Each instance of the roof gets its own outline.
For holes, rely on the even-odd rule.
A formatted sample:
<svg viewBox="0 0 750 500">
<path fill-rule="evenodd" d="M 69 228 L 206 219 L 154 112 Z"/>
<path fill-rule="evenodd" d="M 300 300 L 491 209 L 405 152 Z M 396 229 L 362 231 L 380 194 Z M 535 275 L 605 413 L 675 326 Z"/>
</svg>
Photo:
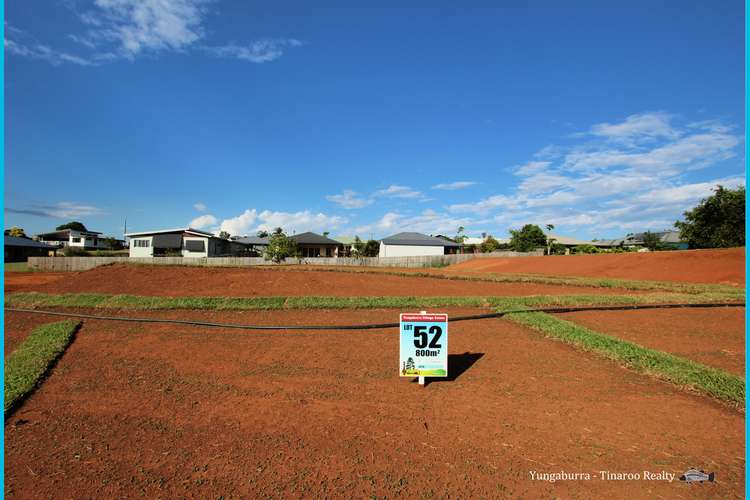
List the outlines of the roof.
<svg viewBox="0 0 750 500">
<path fill-rule="evenodd" d="M 232 241 L 248 245 L 269 245 L 269 237 L 247 236 L 245 237 L 238 238 Z"/>
<path fill-rule="evenodd" d="M 557 235 L 550 233 L 546 233 L 547 239 L 553 239 L 555 243 L 568 246 L 589 245 L 595 245 L 599 242 L 594 242 L 581 240 L 567 236 Z"/>
<path fill-rule="evenodd" d="M 6 235 L 4 241 L 4 246 L 8 246 L 29 247 L 39 248 L 54 249 L 55 247 L 36 241 L 27 238 L 10 236 Z"/>
<path fill-rule="evenodd" d="M 86 231 L 80 230 L 64 229 L 62 230 L 58 230 L 46 233 L 42 233 L 35 235 L 38 237 L 44 239 L 50 240 L 54 238 L 59 238 L 66 239 L 70 237 L 71 231 L 75 231 L 81 234 L 86 235 L 98 235 L 103 233 L 99 232 L 84 230 Z"/>
<path fill-rule="evenodd" d="M 382 238 L 381 242 L 388 245 L 428 246 L 461 247 L 458 243 L 444 239 L 431 236 L 415 232 L 401 232 L 383 239 Z"/>
<path fill-rule="evenodd" d="M 308 244 L 331 245 L 342 245 L 342 243 L 340 242 L 312 232 L 306 232 L 295 235 L 288 237 L 299 244 Z"/>
<path fill-rule="evenodd" d="M 198 230 L 188 227 L 186 228 L 179 228 L 163 230 L 146 231 L 126 233 L 125 236 L 130 237 L 146 236 L 151 235 L 157 234 L 174 233 L 178 233 L 186 232 L 194 234 L 198 236 L 212 237 L 216 237 L 215 235 L 209 232 Z"/>
<path fill-rule="evenodd" d="M 337 235 L 336 240 L 346 245 L 351 245 L 355 243 L 355 237 L 349 236 L 338 236 Z"/>
</svg>

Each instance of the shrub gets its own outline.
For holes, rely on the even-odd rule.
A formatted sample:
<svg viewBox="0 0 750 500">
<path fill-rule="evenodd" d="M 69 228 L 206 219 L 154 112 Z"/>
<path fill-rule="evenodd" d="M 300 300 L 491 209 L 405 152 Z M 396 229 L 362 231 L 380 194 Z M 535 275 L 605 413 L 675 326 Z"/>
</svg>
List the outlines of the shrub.
<svg viewBox="0 0 750 500">
<path fill-rule="evenodd" d="M 578 245 L 573 248 L 572 251 L 573 254 L 593 254 L 600 253 L 599 249 L 595 246 L 591 245 Z"/>
<path fill-rule="evenodd" d="M 482 253 L 490 253 L 496 250 L 500 247 L 500 243 L 496 239 L 490 235 L 486 237 L 484 241 L 479 245 L 479 248 Z"/>
<path fill-rule="evenodd" d="M 63 255 L 67 257 L 76 257 L 87 256 L 90 254 L 84 248 L 76 247 L 66 246 L 63 251 Z"/>
<path fill-rule="evenodd" d="M 363 251 L 363 255 L 366 257 L 378 257 L 379 253 L 380 245 L 378 241 L 374 240 L 368 240 L 365 245 Z"/>
</svg>

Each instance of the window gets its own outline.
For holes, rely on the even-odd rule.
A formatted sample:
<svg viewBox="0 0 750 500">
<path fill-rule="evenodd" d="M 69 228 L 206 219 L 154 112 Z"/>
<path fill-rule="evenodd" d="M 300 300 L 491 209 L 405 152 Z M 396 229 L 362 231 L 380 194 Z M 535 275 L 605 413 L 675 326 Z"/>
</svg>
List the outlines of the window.
<svg viewBox="0 0 750 500">
<path fill-rule="evenodd" d="M 79 237 L 73 237 L 72 240 L 73 243 L 79 243 L 81 242 L 81 238 Z"/>
<path fill-rule="evenodd" d="M 202 240 L 185 240 L 185 248 L 190 252 L 205 252 L 205 242 Z"/>
<path fill-rule="evenodd" d="M 134 240 L 133 241 L 133 246 L 136 247 L 149 247 L 151 242 L 147 239 L 136 239 Z"/>
</svg>

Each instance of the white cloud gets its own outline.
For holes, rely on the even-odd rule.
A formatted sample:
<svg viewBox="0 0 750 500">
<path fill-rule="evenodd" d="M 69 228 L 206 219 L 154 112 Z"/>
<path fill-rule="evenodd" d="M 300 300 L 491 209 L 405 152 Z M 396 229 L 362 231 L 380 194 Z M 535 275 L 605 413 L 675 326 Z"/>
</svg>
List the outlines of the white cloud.
<svg viewBox="0 0 750 500">
<path fill-rule="evenodd" d="M 193 205 L 193 207 L 198 211 L 205 211 L 207 210 L 207 206 L 203 203 L 202 202 L 198 202 Z"/>
<path fill-rule="evenodd" d="M 550 161 L 531 161 L 525 164 L 514 168 L 515 175 L 522 176 L 526 176 L 539 173 L 544 171 L 548 166 L 553 163 Z"/>
<path fill-rule="evenodd" d="M 432 189 L 441 190 L 457 190 L 466 188 L 472 186 L 476 184 L 476 182 L 470 181 L 455 181 L 457 182 L 445 183 L 439 184 L 432 186 Z"/>
<path fill-rule="evenodd" d="M 267 38 L 240 43 L 216 43 L 212 45 L 203 44 L 209 31 L 205 23 L 214 0 L 95 0 L 87 9 L 79 12 L 77 2 L 67 3 L 82 24 L 80 32 L 66 34 L 67 40 L 72 41 L 84 55 L 58 50 L 41 43 L 21 30 L 6 25 L 5 49 L 7 53 L 43 60 L 55 65 L 66 63 L 82 65 L 95 65 L 119 59 L 133 60 L 144 55 L 153 55 L 165 52 L 176 52 L 183 53 L 196 49 L 217 57 L 229 57 L 259 63 L 272 61 L 282 56 L 287 49 L 304 45 L 302 41 L 292 38 Z"/>
<path fill-rule="evenodd" d="M 257 219 L 257 211 L 254 209 L 247 209 L 241 214 L 235 217 L 223 220 L 220 225 L 219 230 L 228 232 L 231 236 L 242 236 L 254 233 L 250 229 Z"/>
<path fill-rule="evenodd" d="M 590 132 L 593 135 L 603 137 L 611 140 L 628 142 L 632 141 L 651 140 L 659 138 L 676 139 L 681 134 L 671 126 L 671 116 L 662 112 L 656 112 L 654 113 L 645 113 L 628 116 L 623 122 L 614 124 L 606 123 L 597 124 L 591 127 Z"/>
<path fill-rule="evenodd" d="M 408 216 L 395 212 L 389 212 L 373 223 L 360 226 L 355 229 L 356 234 L 365 234 L 372 233 L 376 235 L 387 236 L 393 233 L 413 231 L 428 234 L 455 234 L 459 226 L 469 227 L 487 221 L 478 221 L 465 217 L 457 217 L 427 209 L 417 216 Z"/>
<path fill-rule="evenodd" d="M 373 203 L 374 200 L 360 197 L 356 191 L 346 189 L 341 194 L 333 195 L 327 195 L 326 199 L 337 204 L 346 209 L 356 209 L 365 207 Z"/>
<path fill-rule="evenodd" d="M 255 63 L 263 63 L 272 61 L 277 59 L 283 55 L 285 50 L 290 47 L 298 47 L 304 45 L 301 41 L 294 39 L 264 39 L 254 41 L 246 45 L 238 45 L 233 43 L 221 46 L 211 47 L 207 47 L 207 50 L 217 56 L 235 58 L 248 61 Z"/>
<path fill-rule="evenodd" d="M 106 212 L 100 208 L 91 205 L 87 205 L 70 202 L 59 202 L 52 205 L 43 205 L 39 204 L 29 206 L 31 207 L 21 209 L 11 208 L 5 208 L 6 212 L 44 217 L 61 218 L 76 218 L 84 216 L 104 215 Z"/>
<path fill-rule="evenodd" d="M 505 193 L 489 196 L 473 202 L 449 205 L 450 213 L 492 215 L 495 224 L 515 227 L 524 223 L 553 224 L 559 226 L 557 231 L 584 231 L 592 236 L 621 235 L 630 230 L 667 229 L 688 209 L 710 194 L 717 184 L 734 187 L 745 182 L 742 176 L 721 177 L 715 176 L 696 181 L 686 179 L 696 176 L 695 171 L 712 167 L 737 155 L 741 137 L 732 133 L 733 127 L 714 120 L 706 120 L 677 127 L 666 113 L 645 113 L 630 116 L 620 123 L 595 125 L 589 134 L 607 140 L 591 142 L 583 136 L 583 144 L 564 147 L 552 145 L 545 147 L 542 154 L 533 155 L 538 159 L 510 169 L 521 181 Z M 734 171 L 742 170 L 738 161 Z"/>
<path fill-rule="evenodd" d="M 395 185 L 396 184 L 388 186 L 388 188 L 379 190 L 372 195 L 378 197 L 397 198 L 406 198 L 410 199 L 423 197 L 422 193 L 407 186 Z"/>
<path fill-rule="evenodd" d="M 292 213 L 288 212 L 270 211 L 266 210 L 257 215 L 260 223 L 256 229 L 270 231 L 278 227 L 282 227 L 289 235 L 293 232 L 304 232 L 308 231 L 319 232 L 334 230 L 338 229 L 341 225 L 347 222 L 346 218 L 339 216 L 333 216 L 320 213 L 313 213 L 307 210 Z"/>
<path fill-rule="evenodd" d="M 38 41 L 21 30 L 6 26 L 6 36 L 4 42 L 4 46 L 6 53 L 46 61 L 55 66 L 65 63 L 70 63 L 82 66 L 89 66 L 94 63 L 87 59 L 67 52 L 55 50 L 48 46 L 40 43 Z"/>
<path fill-rule="evenodd" d="M 116 53 L 131 60 L 143 52 L 156 52 L 164 50 L 181 50 L 187 48 L 203 37 L 203 19 L 207 11 L 205 0 L 94 0 L 95 9 L 85 12 L 78 17 L 90 27 L 85 36 L 77 37 L 87 43 L 99 47 L 114 44 Z"/>
<path fill-rule="evenodd" d="M 213 226 L 217 224 L 218 220 L 215 216 L 209 214 L 205 214 L 193 219 L 189 224 L 189 227 L 196 229 L 201 229 Z"/>
<path fill-rule="evenodd" d="M 265 210 L 259 213 L 256 209 L 248 209 L 238 216 L 221 221 L 219 231 L 226 231 L 231 235 L 246 235 L 253 234 L 260 230 L 271 231 L 280 226 L 287 234 L 310 231 L 317 232 L 329 231 L 337 229 L 348 220 L 344 217 L 328 215 L 321 213 L 313 213 L 308 210 L 296 212 L 286 212 Z"/>
</svg>

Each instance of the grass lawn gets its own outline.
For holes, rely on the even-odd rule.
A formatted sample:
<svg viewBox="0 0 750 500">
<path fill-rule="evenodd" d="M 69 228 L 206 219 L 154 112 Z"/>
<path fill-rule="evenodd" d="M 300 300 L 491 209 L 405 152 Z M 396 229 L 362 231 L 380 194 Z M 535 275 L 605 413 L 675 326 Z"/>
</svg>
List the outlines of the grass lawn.
<svg viewBox="0 0 750 500">
<path fill-rule="evenodd" d="M 186 309 L 207 310 L 240 310 L 317 309 L 353 309 L 443 307 L 492 307 L 499 311 L 506 311 L 547 306 L 578 306 L 654 304 L 664 303 L 744 302 L 744 294 L 733 291 L 729 293 L 722 292 L 684 293 L 658 293 L 635 295 L 573 295 L 557 296 L 547 295 L 512 297 L 500 296 L 495 297 L 473 296 L 447 297 L 327 297 L 323 296 L 267 297 L 171 297 L 93 294 L 47 294 L 35 292 L 21 292 L 6 294 L 5 307 L 33 308 L 38 307 L 77 307 L 111 309 L 150 310 Z"/>
<path fill-rule="evenodd" d="M 15 262 L 11 263 L 4 263 L 4 272 L 33 272 L 34 270 L 29 268 L 27 262 Z"/>
<path fill-rule="evenodd" d="M 34 329 L 27 339 L 12 353 L 6 358 L 4 373 L 5 378 L 4 389 L 5 393 L 4 410 L 6 414 L 31 393 L 48 370 L 63 353 L 72 340 L 74 334 L 80 324 L 78 321 L 69 320 L 42 325 Z"/>
</svg>

